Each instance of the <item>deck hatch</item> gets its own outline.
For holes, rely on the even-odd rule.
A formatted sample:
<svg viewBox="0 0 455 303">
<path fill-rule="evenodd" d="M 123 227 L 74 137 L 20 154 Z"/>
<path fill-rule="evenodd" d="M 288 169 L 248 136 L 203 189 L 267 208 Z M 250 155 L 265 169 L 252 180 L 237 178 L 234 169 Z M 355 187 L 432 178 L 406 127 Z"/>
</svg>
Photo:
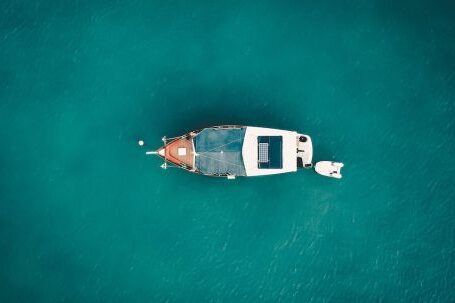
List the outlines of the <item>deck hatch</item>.
<svg viewBox="0 0 455 303">
<path fill-rule="evenodd" d="M 283 140 L 282 136 L 258 136 L 258 168 L 263 169 L 280 169 L 283 167 L 282 152 Z"/>
<path fill-rule="evenodd" d="M 262 163 L 266 163 L 269 162 L 269 157 L 268 153 L 269 145 L 268 143 L 259 143 L 259 152 L 258 150 L 259 157 L 258 162 Z"/>
</svg>

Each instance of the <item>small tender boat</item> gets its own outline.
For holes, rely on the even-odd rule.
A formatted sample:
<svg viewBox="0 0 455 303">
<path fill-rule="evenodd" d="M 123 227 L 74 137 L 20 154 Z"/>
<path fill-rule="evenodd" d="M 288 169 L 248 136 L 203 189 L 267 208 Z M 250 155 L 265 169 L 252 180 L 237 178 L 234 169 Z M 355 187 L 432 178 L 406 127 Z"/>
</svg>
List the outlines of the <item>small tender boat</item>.
<svg viewBox="0 0 455 303">
<path fill-rule="evenodd" d="M 315 171 L 320 174 L 329 177 L 338 178 L 338 179 L 342 178 L 341 172 L 341 168 L 345 165 L 343 163 L 339 163 L 330 161 L 321 161 L 316 163 L 315 167 Z"/>
<path fill-rule="evenodd" d="M 163 136 L 164 145 L 155 151 L 149 151 L 145 154 L 156 154 L 165 160 L 161 168 L 165 169 L 171 166 L 178 167 L 191 172 L 209 176 L 226 177 L 233 180 L 238 176 L 257 176 L 296 172 L 298 168 L 312 168 L 313 148 L 310 136 L 291 131 L 267 128 L 233 125 L 223 125 L 210 127 L 190 132 L 181 136 L 169 139 Z M 324 161 L 316 163 L 315 170 L 320 174 L 328 177 L 341 178 L 340 171 L 344 164 L 335 162 Z M 138 144 L 143 146 L 144 142 L 140 140 Z"/>
</svg>

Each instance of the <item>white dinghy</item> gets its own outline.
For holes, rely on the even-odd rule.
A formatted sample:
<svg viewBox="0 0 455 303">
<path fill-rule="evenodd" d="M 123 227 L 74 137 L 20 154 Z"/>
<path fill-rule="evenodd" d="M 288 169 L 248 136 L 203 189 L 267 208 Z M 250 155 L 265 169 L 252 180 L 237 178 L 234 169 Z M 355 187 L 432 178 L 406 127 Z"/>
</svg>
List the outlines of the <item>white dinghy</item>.
<svg viewBox="0 0 455 303">
<path fill-rule="evenodd" d="M 341 168 L 345 165 L 343 163 L 328 161 L 319 161 L 321 162 L 317 162 L 315 166 L 315 170 L 318 174 L 329 177 L 340 179 L 342 178 L 341 172 Z"/>
</svg>

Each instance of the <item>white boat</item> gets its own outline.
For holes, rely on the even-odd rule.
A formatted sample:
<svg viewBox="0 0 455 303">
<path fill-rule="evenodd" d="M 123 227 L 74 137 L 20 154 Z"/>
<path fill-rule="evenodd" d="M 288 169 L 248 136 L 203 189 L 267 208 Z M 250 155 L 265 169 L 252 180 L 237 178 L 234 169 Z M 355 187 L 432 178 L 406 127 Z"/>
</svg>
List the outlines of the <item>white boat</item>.
<svg viewBox="0 0 455 303">
<path fill-rule="evenodd" d="M 149 151 L 145 154 L 156 154 L 165 160 L 162 167 L 175 166 L 191 172 L 209 176 L 226 177 L 231 180 L 239 176 L 260 176 L 295 172 L 300 168 L 313 168 L 313 148 L 310 136 L 292 131 L 268 128 L 234 125 L 220 125 L 193 131 L 178 137 L 170 138 L 163 137 L 164 145 L 155 151 Z M 326 164 L 322 165 L 318 162 L 316 166 L 316 172 L 327 177 L 341 178 L 340 170 L 343 164 L 337 166 L 337 174 L 330 174 L 334 169 Z M 144 143 L 141 139 L 138 144 L 143 145 Z"/>
</svg>

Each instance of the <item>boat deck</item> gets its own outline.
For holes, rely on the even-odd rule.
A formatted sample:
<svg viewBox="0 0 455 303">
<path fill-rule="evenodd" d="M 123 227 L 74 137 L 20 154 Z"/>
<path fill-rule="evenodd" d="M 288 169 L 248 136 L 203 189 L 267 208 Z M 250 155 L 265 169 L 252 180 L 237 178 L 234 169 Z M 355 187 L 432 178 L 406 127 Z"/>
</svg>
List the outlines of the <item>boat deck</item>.
<svg viewBox="0 0 455 303">
<path fill-rule="evenodd" d="M 165 149 L 166 151 L 166 159 L 177 164 L 184 164 L 190 169 L 194 168 L 194 157 L 193 142 L 191 137 L 190 139 L 184 138 L 179 138 L 166 145 Z M 184 148 L 186 152 L 185 155 L 179 155 L 179 149 L 183 149 Z"/>
</svg>

